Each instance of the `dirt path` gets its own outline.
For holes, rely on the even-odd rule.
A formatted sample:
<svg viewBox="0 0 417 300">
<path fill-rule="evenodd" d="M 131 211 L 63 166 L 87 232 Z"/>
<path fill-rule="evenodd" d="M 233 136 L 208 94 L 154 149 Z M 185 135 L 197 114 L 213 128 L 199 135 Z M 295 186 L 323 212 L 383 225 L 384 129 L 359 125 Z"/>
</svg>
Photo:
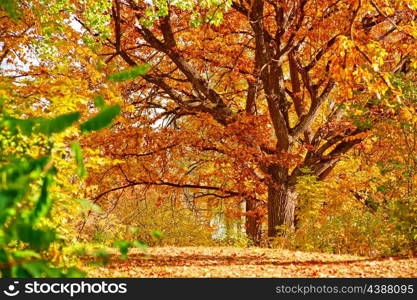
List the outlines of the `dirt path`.
<svg viewBox="0 0 417 300">
<path fill-rule="evenodd" d="M 392 258 L 380 259 L 371 259 L 364 257 L 345 255 L 336 255 L 316 253 L 297 252 L 282 250 L 258 248 L 251 248 L 245 249 L 229 247 L 158 247 L 148 249 L 146 253 L 138 249 L 130 250 L 129 260 L 125 261 L 118 259 L 105 266 L 90 268 L 89 275 L 93 277 L 417 277 L 417 258 L 405 259 Z"/>
</svg>

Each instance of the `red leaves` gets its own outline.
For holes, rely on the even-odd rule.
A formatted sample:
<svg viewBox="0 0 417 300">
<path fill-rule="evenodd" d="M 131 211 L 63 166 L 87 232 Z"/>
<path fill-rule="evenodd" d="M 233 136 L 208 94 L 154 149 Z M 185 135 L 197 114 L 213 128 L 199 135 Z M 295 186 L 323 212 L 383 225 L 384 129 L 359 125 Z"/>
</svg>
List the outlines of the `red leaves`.
<svg viewBox="0 0 417 300">
<path fill-rule="evenodd" d="M 136 249 L 132 249 L 130 259 L 126 261 L 117 261 L 105 267 L 91 269 L 90 276 L 107 277 L 247 277 L 417 277 L 417 259 L 392 259 L 370 260 L 360 257 L 341 255 L 321 254 L 295 251 L 297 252 L 276 249 L 254 248 L 212 247 L 162 247 L 160 248 L 150 248 L 146 255 Z"/>
<path fill-rule="evenodd" d="M 309 150 L 313 151 L 317 148 L 309 144 L 304 144 L 304 147 L 308 150 Z"/>
<path fill-rule="evenodd" d="M 160 197 L 158 197 L 158 199 L 155 203 L 156 206 L 159 207 L 161 206 L 163 199 Z"/>
</svg>

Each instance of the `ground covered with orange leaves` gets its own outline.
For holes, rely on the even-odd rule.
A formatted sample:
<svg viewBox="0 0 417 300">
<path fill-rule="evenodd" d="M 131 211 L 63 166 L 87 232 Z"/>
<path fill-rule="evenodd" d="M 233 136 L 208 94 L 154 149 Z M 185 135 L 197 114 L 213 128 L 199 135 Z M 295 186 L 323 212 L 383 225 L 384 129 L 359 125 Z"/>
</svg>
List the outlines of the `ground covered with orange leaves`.
<svg viewBox="0 0 417 300">
<path fill-rule="evenodd" d="M 128 260 L 114 259 L 108 264 L 104 266 L 89 267 L 89 276 L 94 277 L 223 277 L 367 277 L 417 277 L 417 258 L 387 258 L 379 259 L 347 255 L 339 255 L 282 250 L 278 249 L 253 248 L 215 247 L 154 247 L 144 251 L 137 249 L 131 249 Z"/>
</svg>

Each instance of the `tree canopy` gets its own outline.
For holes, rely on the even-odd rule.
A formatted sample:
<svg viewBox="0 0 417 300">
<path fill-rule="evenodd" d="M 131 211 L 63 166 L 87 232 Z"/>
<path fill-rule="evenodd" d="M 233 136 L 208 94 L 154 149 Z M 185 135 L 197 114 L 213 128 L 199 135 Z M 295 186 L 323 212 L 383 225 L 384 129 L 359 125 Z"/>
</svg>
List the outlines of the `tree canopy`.
<svg viewBox="0 0 417 300">
<path fill-rule="evenodd" d="M 416 251 L 417 231 L 415 221 L 417 211 L 416 132 L 417 2 L 389 0 L 109 0 L 87 1 L 64 0 L 0 1 L 0 173 L 5 175 L 0 196 L 4 193 L 11 223 L 0 229 L 13 235 L 21 225 L 45 219 L 72 242 L 94 240 L 118 246 L 124 258 L 129 247 L 163 243 L 210 244 L 220 236 L 232 234 L 240 242 L 250 245 L 284 246 L 298 249 L 356 253 L 407 253 Z M 21 239 L 37 252 L 40 248 L 19 234 L 4 241 L 3 265 L 13 264 L 10 242 Z M 33 199 L 26 203 L 27 213 L 19 219 L 14 207 L 26 197 Z M 56 241 L 51 235 L 44 248 L 50 247 Z M 23 268 L 8 272 L 27 272 Z M 105 237 L 112 231 L 112 240 Z M 22 194 L 12 194 L 22 188 Z"/>
</svg>

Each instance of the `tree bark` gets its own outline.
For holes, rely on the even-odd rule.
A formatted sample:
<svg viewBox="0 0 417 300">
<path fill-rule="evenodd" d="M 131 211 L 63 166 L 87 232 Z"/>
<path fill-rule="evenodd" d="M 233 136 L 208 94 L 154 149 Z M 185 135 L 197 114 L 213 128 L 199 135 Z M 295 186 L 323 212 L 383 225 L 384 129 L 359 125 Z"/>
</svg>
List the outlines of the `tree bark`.
<svg viewBox="0 0 417 300">
<path fill-rule="evenodd" d="M 258 207 L 256 202 L 252 199 L 246 199 L 246 217 L 245 228 L 247 237 L 252 241 L 254 246 L 259 246 L 261 241 L 261 222 L 259 214 L 257 210 Z"/>
<path fill-rule="evenodd" d="M 283 234 L 282 227 L 294 228 L 295 216 L 295 210 L 296 198 L 295 187 L 289 184 L 288 170 L 283 167 L 276 166 L 271 168 L 273 172 L 271 182 L 268 187 L 268 237 L 275 237 Z"/>
</svg>

